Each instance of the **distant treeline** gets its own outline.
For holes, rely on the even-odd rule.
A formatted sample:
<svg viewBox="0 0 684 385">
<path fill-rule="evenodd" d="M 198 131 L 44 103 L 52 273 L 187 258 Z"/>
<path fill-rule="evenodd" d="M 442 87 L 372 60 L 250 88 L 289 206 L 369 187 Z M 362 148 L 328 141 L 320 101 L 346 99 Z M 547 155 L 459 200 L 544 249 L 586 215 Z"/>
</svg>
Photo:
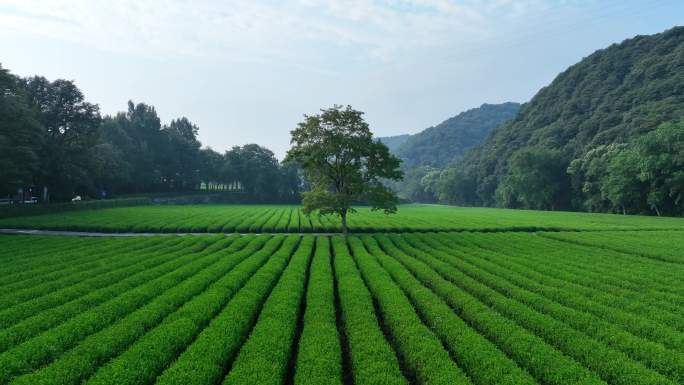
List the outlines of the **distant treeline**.
<svg viewBox="0 0 684 385">
<path fill-rule="evenodd" d="M 26 200 L 32 196 L 53 201 L 67 201 L 77 194 L 85 198 L 99 198 L 141 192 L 183 192 L 201 189 L 240 192 L 254 201 L 290 202 L 299 200 L 300 183 L 297 166 L 280 164 L 271 151 L 255 144 L 235 147 L 223 154 L 201 146 L 197 138 L 198 127 L 185 117 L 174 119 L 169 124 L 162 124 L 153 106 L 129 101 L 127 111 L 111 116 L 101 116 L 98 105 L 89 103 L 73 81 L 61 80 L 50 81 L 40 76 L 19 78 L 0 66 L 0 199 Z"/>
<path fill-rule="evenodd" d="M 684 215 L 684 27 L 677 27 L 656 35 L 638 36 L 594 53 L 560 74 L 550 85 L 542 89 L 509 121 L 495 128 L 481 145 L 473 148 L 460 159 L 444 167 L 420 166 L 406 171 L 403 196 L 414 201 L 437 201 L 450 204 L 555 210 L 577 210 L 662 215 Z"/>
</svg>

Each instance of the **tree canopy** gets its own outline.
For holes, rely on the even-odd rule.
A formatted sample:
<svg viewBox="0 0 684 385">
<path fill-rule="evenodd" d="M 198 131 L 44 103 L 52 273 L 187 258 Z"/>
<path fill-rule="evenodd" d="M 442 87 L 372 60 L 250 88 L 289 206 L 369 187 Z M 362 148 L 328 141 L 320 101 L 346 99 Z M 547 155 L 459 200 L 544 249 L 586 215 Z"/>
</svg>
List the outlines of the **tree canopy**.
<svg viewBox="0 0 684 385">
<path fill-rule="evenodd" d="M 520 104 L 510 102 L 499 104 L 484 104 L 477 108 L 470 109 L 450 118 L 435 126 L 426 129 L 414 135 L 404 135 L 378 138 L 386 144 L 392 153 L 402 159 L 402 169 L 405 173 L 404 181 L 389 183 L 400 197 L 411 201 L 428 202 L 434 202 L 437 198 L 433 191 L 422 183 L 422 179 L 430 172 L 443 167 L 461 158 L 466 151 L 474 146 L 481 144 L 492 129 L 498 125 L 514 117 L 519 109 Z M 445 201 L 452 203 L 461 201 L 460 197 L 454 200 L 446 198 Z"/>
<path fill-rule="evenodd" d="M 302 168 L 311 189 L 303 193 L 303 211 L 308 214 L 316 210 L 323 215 L 336 213 L 341 217 L 343 231 L 347 233 L 347 213 L 354 210 L 352 205 L 356 203 L 367 203 L 375 210 L 382 210 L 386 213 L 396 212 L 398 201 L 396 194 L 384 184 L 382 180 L 397 180 L 402 178 L 399 159 L 391 154 L 386 145 L 379 141 L 374 140 L 368 124 L 364 120 L 361 112 L 350 107 L 335 106 L 328 109 L 323 109 L 320 114 L 308 116 L 292 131 L 291 148 L 287 153 L 286 160 L 297 162 Z"/>
<path fill-rule="evenodd" d="M 18 79 L 0 66 L 0 189 L 8 191 L 15 191 L 19 188 L 32 184 L 37 178 L 41 165 L 40 152 L 46 138 L 40 123 L 32 109 L 25 90 Z"/>
<path fill-rule="evenodd" d="M 402 165 L 404 169 L 422 166 L 443 167 L 460 158 L 469 149 L 482 143 L 490 132 L 499 125 L 513 118 L 521 107 L 518 103 L 509 102 L 500 104 L 483 104 L 479 107 L 470 109 L 450 118 L 435 126 L 426 129 L 403 140 L 399 137 L 381 138 L 382 142 L 389 141 L 393 144 L 400 142 L 392 152 L 403 161 Z"/>
<path fill-rule="evenodd" d="M 0 66 L 0 192 L 2 199 L 8 196 L 22 200 L 30 196 L 56 201 L 67 201 L 77 194 L 85 198 L 101 198 L 103 190 L 108 195 L 160 192 L 186 192 L 200 190 L 233 192 L 239 195 L 239 201 L 258 202 L 298 202 L 301 188 L 297 164 L 280 164 L 271 151 L 255 144 L 235 147 L 222 154 L 208 148 L 202 149 L 198 137 L 199 127 L 186 117 L 180 117 L 163 124 L 154 107 L 148 104 L 129 101 L 126 110 L 111 116 L 101 116 L 98 105 L 86 101 L 85 96 L 74 82 L 60 79 L 52 81 L 38 75 L 21 80 Z M 31 192 L 26 196 L 18 196 L 18 189 Z M 48 192 L 48 196 L 42 197 L 44 187 Z"/>
<path fill-rule="evenodd" d="M 495 128 L 481 146 L 477 146 L 446 168 L 454 171 L 441 173 L 446 178 L 457 174 L 460 181 L 471 180 L 469 191 L 451 188 L 446 180 L 437 184 L 432 177 L 431 186 L 443 186 L 435 193 L 444 202 L 461 202 L 470 205 L 624 212 L 635 213 L 681 215 L 684 211 L 678 188 L 672 185 L 681 181 L 676 171 L 678 152 L 675 147 L 681 146 L 681 137 L 674 133 L 684 117 L 684 27 L 676 27 L 662 33 L 649 36 L 638 36 L 594 53 L 559 74 L 553 82 L 539 91 L 529 102 L 523 105 L 514 119 Z M 541 161 L 543 153 L 554 154 L 554 163 L 534 162 L 534 157 Z M 550 185 L 540 189 L 532 189 L 543 180 Z M 661 137 L 668 137 L 669 146 L 664 145 Z M 523 158 L 531 162 L 521 168 Z M 655 156 L 655 147 L 661 155 Z"/>
</svg>

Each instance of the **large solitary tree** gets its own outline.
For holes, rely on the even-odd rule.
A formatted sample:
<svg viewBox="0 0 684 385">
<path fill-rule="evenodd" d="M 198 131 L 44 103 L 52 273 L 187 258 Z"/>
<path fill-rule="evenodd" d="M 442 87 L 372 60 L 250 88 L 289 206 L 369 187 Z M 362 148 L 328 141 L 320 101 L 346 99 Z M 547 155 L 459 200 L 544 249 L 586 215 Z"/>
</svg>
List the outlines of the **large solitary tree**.
<svg viewBox="0 0 684 385">
<path fill-rule="evenodd" d="M 308 116 L 291 133 L 292 148 L 288 151 L 286 159 L 300 163 L 311 190 L 303 193 L 303 210 L 307 215 L 316 210 L 322 215 L 335 214 L 340 215 L 343 233 L 347 233 L 347 214 L 354 211 L 352 204 L 357 203 L 365 203 L 370 205 L 373 210 L 382 210 L 386 213 L 396 212 L 398 199 L 395 193 L 382 183 L 382 179 L 391 180 L 399 180 L 404 176 L 399 167 L 401 160 L 390 154 L 386 145 L 373 139 L 372 134 L 360 111 L 355 110 L 350 106 L 344 107 L 336 105 L 331 108 L 322 110 L 320 114 Z"/>
</svg>

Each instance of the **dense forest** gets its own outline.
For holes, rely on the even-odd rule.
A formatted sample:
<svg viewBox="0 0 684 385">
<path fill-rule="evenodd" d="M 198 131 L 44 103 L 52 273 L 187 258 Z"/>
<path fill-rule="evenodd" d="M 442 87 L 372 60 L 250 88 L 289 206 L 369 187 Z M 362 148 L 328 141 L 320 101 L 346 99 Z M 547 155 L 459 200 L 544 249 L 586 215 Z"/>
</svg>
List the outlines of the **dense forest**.
<svg viewBox="0 0 684 385">
<path fill-rule="evenodd" d="M 26 201 L 34 197 L 39 200 L 66 201 L 78 194 L 85 199 L 109 197 L 125 194 L 156 192 L 182 192 L 200 190 L 237 192 L 253 201 L 298 201 L 300 185 L 297 167 L 279 163 L 271 151 L 255 144 L 235 147 L 222 154 L 201 146 L 197 138 L 199 128 L 184 116 L 163 125 L 153 106 L 129 101 L 127 110 L 112 116 L 101 116 L 98 105 L 89 103 L 73 81 L 61 80 L 50 81 L 40 75 L 21 79 L 0 66 L 0 199 Z"/>
<path fill-rule="evenodd" d="M 391 153 L 395 153 L 398 147 L 412 136 L 409 134 L 403 134 L 401 135 L 392 136 L 386 137 L 379 137 L 378 139 L 387 146 Z"/>
<path fill-rule="evenodd" d="M 389 147 L 391 152 L 402 159 L 402 168 L 405 174 L 403 181 L 391 183 L 392 187 L 396 190 L 402 198 L 412 201 L 431 202 L 435 201 L 434 195 L 427 191 L 421 183 L 422 179 L 429 173 L 434 171 L 460 159 L 467 150 L 482 143 L 490 132 L 498 125 L 511 119 L 515 116 L 521 106 L 517 103 L 508 102 L 501 104 L 484 104 L 479 107 L 468 110 L 448 119 L 437 125 L 426 129 L 414 135 L 404 135 L 378 138 Z"/>
<path fill-rule="evenodd" d="M 539 91 L 528 103 L 524 104 L 514 119 L 494 129 L 483 145 L 473 148 L 461 160 L 441 169 L 432 171 L 420 180 L 424 195 L 450 204 L 542 209 L 557 209 L 679 215 L 684 213 L 684 27 L 678 27 L 656 35 L 636 37 L 596 52 L 564 71 L 548 86 Z"/>
<path fill-rule="evenodd" d="M 438 124 L 406 138 L 393 150 L 392 146 L 387 147 L 403 160 L 403 166 L 409 169 L 418 166 L 442 167 L 460 158 L 466 150 L 483 142 L 487 136 L 496 126 L 513 118 L 521 107 L 518 103 L 509 102 L 501 104 L 484 104 L 479 107 L 465 111 Z M 382 138 L 380 139 L 387 144 L 388 139 Z M 401 136 L 389 138 L 401 138 Z"/>
</svg>

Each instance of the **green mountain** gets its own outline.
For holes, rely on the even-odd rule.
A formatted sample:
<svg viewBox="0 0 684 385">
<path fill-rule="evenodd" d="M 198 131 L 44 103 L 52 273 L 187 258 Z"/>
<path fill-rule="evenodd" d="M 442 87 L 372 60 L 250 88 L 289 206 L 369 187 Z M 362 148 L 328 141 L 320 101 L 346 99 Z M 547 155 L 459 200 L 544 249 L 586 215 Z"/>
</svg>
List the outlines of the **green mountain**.
<svg viewBox="0 0 684 385">
<path fill-rule="evenodd" d="M 442 167 L 462 156 L 467 149 L 482 143 L 492 129 L 498 125 L 514 117 L 518 111 L 520 104 L 509 102 L 501 104 L 484 104 L 477 108 L 470 109 L 450 118 L 435 126 L 425 129 L 417 134 L 380 138 L 390 149 L 394 153 L 403 160 L 403 167 L 407 169 L 420 166 Z"/>
<path fill-rule="evenodd" d="M 398 147 L 412 136 L 409 134 L 403 134 L 401 135 L 392 136 L 386 137 L 379 137 L 378 139 L 387 146 L 390 152 L 394 153 Z"/>
<path fill-rule="evenodd" d="M 614 188 L 613 195 L 625 194 L 625 188 L 635 188 L 631 197 L 611 197 L 609 177 L 616 178 L 621 161 L 612 159 L 628 147 L 635 152 L 639 141 L 643 147 L 646 142 L 664 134 L 648 134 L 668 121 L 675 125 L 663 128 L 674 142 L 673 147 L 660 150 L 673 156 L 681 147 L 678 122 L 684 118 L 684 27 L 676 27 L 659 34 L 635 37 L 595 52 L 558 75 L 552 83 L 538 92 L 528 103 L 524 104 L 514 119 L 496 128 L 482 145 L 469 152 L 452 173 L 459 181 L 441 181 L 446 187 L 458 184 L 466 190 L 445 193 L 441 198 L 453 202 L 518 207 L 586 209 L 591 210 L 615 210 L 632 206 L 634 212 L 660 212 L 655 200 L 681 210 L 681 189 L 674 188 L 666 191 L 649 181 L 649 172 L 634 167 L 645 167 L 645 152 L 640 152 L 642 158 L 635 158 L 631 174 L 642 172 L 632 184 Z M 541 196 L 525 192 L 525 188 L 541 190 L 550 186 Z M 628 155 L 622 154 L 622 162 L 627 162 Z M 590 158 L 605 155 L 609 158 Z M 594 169 L 587 168 L 593 163 Z"/>
</svg>

